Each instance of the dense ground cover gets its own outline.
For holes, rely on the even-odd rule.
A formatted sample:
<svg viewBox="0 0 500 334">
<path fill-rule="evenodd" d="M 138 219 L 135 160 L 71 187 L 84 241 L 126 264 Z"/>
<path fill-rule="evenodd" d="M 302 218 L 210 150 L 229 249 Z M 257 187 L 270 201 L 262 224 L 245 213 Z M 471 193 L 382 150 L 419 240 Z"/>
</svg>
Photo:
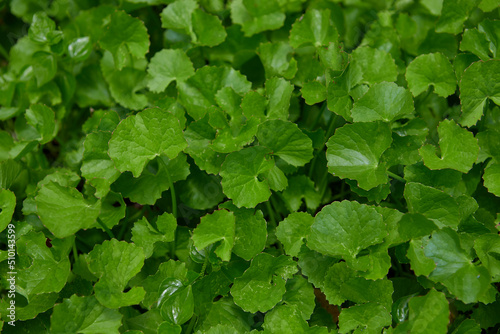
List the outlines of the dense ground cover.
<svg viewBox="0 0 500 334">
<path fill-rule="evenodd" d="M 140 0 L 57 0 L 53 1 L 13 0 L 0 2 L 0 221 L 1 323 L 3 333 L 243 333 L 262 331 L 266 333 L 498 333 L 500 328 L 500 225 L 500 28 L 498 0 Z"/>
</svg>

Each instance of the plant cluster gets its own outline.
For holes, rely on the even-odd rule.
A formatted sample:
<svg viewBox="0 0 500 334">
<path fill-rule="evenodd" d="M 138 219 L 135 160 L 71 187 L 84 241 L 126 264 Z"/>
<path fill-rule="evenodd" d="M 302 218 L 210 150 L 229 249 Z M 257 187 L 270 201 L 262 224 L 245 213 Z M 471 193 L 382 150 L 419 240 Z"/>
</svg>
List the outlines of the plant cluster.
<svg viewBox="0 0 500 334">
<path fill-rule="evenodd" d="M 0 229 L 1 322 L 3 333 L 38 333 L 219 334 L 260 332 L 272 334 L 381 333 L 497 333 L 500 328 L 500 227 L 500 15 L 499 0 L 57 0 L 51 1 L 15 0 L 0 2 Z"/>
</svg>

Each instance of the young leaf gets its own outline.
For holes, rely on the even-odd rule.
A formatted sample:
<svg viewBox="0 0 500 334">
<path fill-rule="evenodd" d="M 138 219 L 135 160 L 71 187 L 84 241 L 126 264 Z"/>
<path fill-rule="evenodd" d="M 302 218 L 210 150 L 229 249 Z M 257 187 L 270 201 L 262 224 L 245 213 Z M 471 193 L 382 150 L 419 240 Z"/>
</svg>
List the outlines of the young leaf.
<svg viewBox="0 0 500 334">
<path fill-rule="evenodd" d="M 242 26 L 242 29 L 246 36 L 251 36 L 266 30 L 274 30 L 279 28 L 283 25 L 286 15 L 281 12 L 278 0 L 259 0 L 255 1 L 245 0 L 236 0 L 231 3 L 231 18 L 233 22 Z"/>
<path fill-rule="evenodd" d="M 428 89 L 432 85 L 436 94 L 443 97 L 447 97 L 455 92 L 457 83 L 454 71 L 448 59 L 442 53 L 431 53 L 416 57 L 408 66 L 406 70 L 406 78 L 408 82 L 408 86 L 410 90 L 415 97 Z"/>
<path fill-rule="evenodd" d="M 113 134 L 109 144 L 109 154 L 118 169 L 122 172 L 129 170 L 133 173 L 134 177 L 138 177 L 143 170 L 147 162 L 164 153 L 170 159 L 174 158 L 188 145 L 182 135 L 182 130 L 178 120 L 173 115 L 158 108 L 150 108 L 131 116 L 120 122 Z"/>
<path fill-rule="evenodd" d="M 139 247 L 132 243 L 111 239 L 110 241 L 106 240 L 100 245 L 96 245 L 93 250 L 89 253 L 87 258 L 89 269 L 99 280 L 94 287 L 95 295 L 98 301 L 106 307 L 114 309 L 125 306 L 137 304 L 144 298 L 145 292 L 142 287 L 133 287 L 128 291 L 124 293 L 123 291 L 130 279 L 139 273 L 144 263 L 145 256 L 143 250 Z"/>
<path fill-rule="evenodd" d="M 0 189 L 0 210 L 1 208 L 0 215 L 0 232 L 4 230 L 8 225 L 11 221 L 15 209 L 16 203 L 16 197 L 14 193 L 7 189 Z"/>
<path fill-rule="evenodd" d="M 386 308 L 379 304 L 375 303 L 367 303 L 365 304 L 359 304 L 343 310 L 339 318 L 339 333 L 343 334 L 348 333 L 354 330 L 361 331 L 371 334 L 379 333 L 383 327 L 391 325 L 392 318 L 390 313 Z"/>
<path fill-rule="evenodd" d="M 260 180 L 259 176 L 268 171 L 274 166 L 273 160 L 267 160 L 267 155 L 271 152 L 267 149 L 259 146 L 254 146 L 229 154 L 221 168 L 220 174 L 222 178 L 221 184 L 224 192 L 234 203 L 237 207 L 254 207 L 259 203 L 266 201 L 271 195 L 268 180 Z"/>
<path fill-rule="evenodd" d="M 110 18 L 110 22 L 105 32 L 100 41 L 100 44 L 103 49 L 109 51 L 113 56 L 115 65 L 118 70 L 122 70 L 127 63 L 130 56 L 137 59 L 143 58 L 148 51 L 150 45 L 148 32 L 143 22 L 140 20 L 129 15 L 123 11 L 115 11 Z"/>
<path fill-rule="evenodd" d="M 431 169 L 444 169 L 448 168 L 457 170 L 463 173 L 467 173 L 472 167 L 478 158 L 479 148 L 478 144 L 472 133 L 462 128 L 452 120 L 443 120 L 438 127 L 439 138 L 440 158 L 435 155 L 436 148 L 428 143 L 418 150 L 423 159 L 426 166 Z"/>
<path fill-rule="evenodd" d="M 313 151 L 311 139 L 306 135 L 294 124 L 286 121 L 276 120 L 269 120 L 260 124 L 258 129 L 257 136 L 260 144 L 270 149 L 274 155 L 276 155 L 288 163 L 295 166 L 302 166 L 309 162 L 313 157 L 312 153 Z"/>
<path fill-rule="evenodd" d="M 343 256 L 348 259 L 353 258 L 362 250 L 368 247 L 382 242 L 387 233 L 386 226 L 381 216 L 374 208 L 351 201 L 344 201 L 340 202 L 334 202 L 324 207 L 316 216 L 312 225 L 310 234 L 307 238 L 307 243 L 308 247 L 326 255 L 335 256 Z"/>
<path fill-rule="evenodd" d="M 106 331 L 106 333 L 115 334 L 119 333 L 118 329 L 122 324 L 122 319 L 123 315 L 117 310 L 112 310 L 101 305 L 94 296 L 84 296 L 80 297 L 75 294 L 54 307 L 51 317 L 51 333 L 60 334 L 70 332 L 90 333 L 102 331 Z"/>
<path fill-rule="evenodd" d="M 265 312 L 273 308 L 282 298 L 285 293 L 286 280 L 293 276 L 297 270 L 296 265 L 292 258 L 283 255 L 276 257 L 266 253 L 261 253 L 253 259 L 250 266 L 241 277 L 236 278 L 231 289 L 231 294 L 234 298 L 234 302 L 244 310 L 248 312 L 254 313 L 258 311 Z"/>
<path fill-rule="evenodd" d="M 82 194 L 76 188 L 61 186 L 58 182 L 51 181 L 42 186 L 35 198 L 37 212 L 43 224 L 58 238 L 64 238 L 72 235 L 81 229 L 89 228 L 96 220 L 99 214 L 101 202 L 99 201 L 92 202 L 84 198 Z"/>
<path fill-rule="evenodd" d="M 390 145 L 392 140 L 389 126 L 381 122 L 374 122 L 370 123 L 358 123 L 346 125 L 336 130 L 335 134 L 331 137 L 327 143 L 327 155 L 329 172 L 342 178 L 356 179 L 360 188 L 367 190 L 387 182 L 386 168 L 379 160 L 382 154 Z"/>
<path fill-rule="evenodd" d="M 310 43 L 316 47 L 326 46 L 337 41 L 338 35 L 336 28 L 332 23 L 330 10 L 326 9 L 320 10 L 312 9 L 307 11 L 305 15 L 297 20 L 292 26 L 290 33 L 290 45 L 295 48 L 297 48 L 306 43 Z"/>
<path fill-rule="evenodd" d="M 412 114 L 414 110 L 412 97 L 409 91 L 392 83 L 384 82 L 371 86 L 369 89 L 353 106 L 351 113 L 352 117 L 355 122 L 371 122 L 379 120 L 386 122 L 391 122 L 408 116 Z"/>
<path fill-rule="evenodd" d="M 499 82 L 500 74 L 500 60 L 491 60 L 484 62 L 476 62 L 466 69 L 462 77 L 460 84 L 460 96 L 462 107 L 462 114 L 460 124 L 469 127 L 474 125 L 483 117 L 483 110 L 489 98 L 498 105 L 500 105 L 500 86 Z"/>
<path fill-rule="evenodd" d="M 291 256 L 297 256 L 305 240 L 309 234 L 314 221 L 313 217 L 307 213 L 301 212 L 294 212 L 282 221 L 278 226 L 276 230 L 276 235 L 278 239 L 283 245 L 287 254 Z"/>
<path fill-rule="evenodd" d="M 488 270 L 483 265 L 477 266 L 472 263 L 472 259 L 468 253 L 462 248 L 458 233 L 448 228 L 446 228 L 433 233 L 431 238 L 424 249 L 425 255 L 435 261 L 436 267 L 429 276 L 430 280 L 439 281 L 444 285 L 458 298 L 466 303 L 471 303 L 481 301 L 487 303 L 494 301 L 494 296 L 491 292 L 490 277 Z"/>
<path fill-rule="evenodd" d="M 147 260 L 153 253 L 155 243 L 160 242 L 170 242 L 174 240 L 175 236 L 175 230 L 177 226 L 176 220 L 171 214 L 165 213 L 163 215 L 159 216 L 156 222 L 156 229 L 151 225 L 145 217 L 141 220 L 135 223 L 132 229 L 132 236 L 131 240 L 138 246 L 143 248 L 145 257 Z"/>
<path fill-rule="evenodd" d="M 194 246 L 200 251 L 214 243 L 221 241 L 221 244 L 215 249 L 215 253 L 224 261 L 229 261 L 231 257 L 231 253 L 234 245 L 235 229 L 235 217 L 232 212 L 225 210 L 219 210 L 211 214 L 202 217 L 199 225 L 194 229 L 192 238 Z"/>
<path fill-rule="evenodd" d="M 371 85 L 385 81 L 392 82 L 396 80 L 397 76 L 397 68 L 391 55 L 383 51 L 368 47 L 360 47 L 352 52 L 351 68 L 349 68 L 350 74 L 350 88 L 351 88 L 359 84 L 364 84 Z"/>
<path fill-rule="evenodd" d="M 184 81 L 193 75 L 194 75 L 194 68 L 188 56 L 181 50 L 175 50 L 163 49 L 154 55 L 150 62 L 148 67 L 149 79 L 148 86 L 151 91 L 158 93 L 164 91 L 172 81 Z"/>
</svg>

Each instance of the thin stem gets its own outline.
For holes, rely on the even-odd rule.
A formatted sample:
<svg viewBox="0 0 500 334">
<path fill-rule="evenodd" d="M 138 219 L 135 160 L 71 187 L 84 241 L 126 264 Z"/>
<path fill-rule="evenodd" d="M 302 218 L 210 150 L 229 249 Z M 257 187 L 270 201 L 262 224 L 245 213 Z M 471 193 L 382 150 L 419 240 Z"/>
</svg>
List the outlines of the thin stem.
<svg viewBox="0 0 500 334">
<path fill-rule="evenodd" d="M 73 244 L 73 248 L 72 246 L 73 252 L 74 262 L 78 261 L 77 260 L 77 251 L 76 242 L 76 238 Z"/>
<path fill-rule="evenodd" d="M 315 153 L 309 170 L 308 177 L 311 178 L 313 174 L 317 159 L 318 156 L 320 152 L 322 152 L 335 127 L 334 126 L 336 122 L 338 115 L 335 114 L 330 120 L 328 128 L 324 138 L 323 141 L 322 145 Z"/>
<path fill-rule="evenodd" d="M 103 228 L 111 239 L 115 238 L 114 234 L 113 233 L 102 221 L 98 216 L 97 220 L 98 224 Z"/>
<path fill-rule="evenodd" d="M 272 227 L 276 228 L 277 227 L 277 223 L 275 219 L 274 213 L 271 207 L 271 205 L 269 201 L 266 201 L 265 203 L 266 207 Z"/>
<path fill-rule="evenodd" d="M 117 239 L 120 240 L 122 240 L 126 231 L 126 229 L 129 223 L 143 215 L 144 211 L 146 207 L 143 207 L 142 209 L 138 211 L 133 215 L 125 221 L 123 222 L 120 230 L 118 233 Z"/>
<path fill-rule="evenodd" d="M 195 323 L 196 325 L 197 316 L 195 315 L 194 314 L 190 321 L 187 328 L 185 333 L 187 334 L 191 334 L 191 333 L 193 330 Z"/>
<path fill-rule="evenodd" d="M 8 62 L 10 59 L 9 55 L 8 53 L 2 44 L 0 42 L 0 53 Z"/>
<path fill-rule="evenodd" d="M 171 191 L 172 203 L 172 213 L 175 218 L 177 218 L 177 206 L 176 195 L 174 185 L 170 174 L 168 170 L 168 167 L 164 160 L 160 157 L 159 158 L 159 159 L 163 166 L 165 170 L 167 177 L 169 185 Z"/>
<path fill-rule="evenodd" d="M 406 183 L 406 180 L 398 175 L 389 171 L 387 171 L 387 175 L 388 175 L 397 180 L 401 182 Z"/>
<path fill-rule="evenodd" d="M 275 218 L 273 209 L 272 208 L 269 200 L 267 201 L 266 202 L 266 208 L 268 212 L 269 217 L 271 222 L 272 227 L 273 227 L 275 231 L 277 227 L 277 223 Z M 282 245 L 280 241 L 278 239 L 276 243 L 276 244 L 281 253 L 284 254 L 284 250 Z"/>
</svg>

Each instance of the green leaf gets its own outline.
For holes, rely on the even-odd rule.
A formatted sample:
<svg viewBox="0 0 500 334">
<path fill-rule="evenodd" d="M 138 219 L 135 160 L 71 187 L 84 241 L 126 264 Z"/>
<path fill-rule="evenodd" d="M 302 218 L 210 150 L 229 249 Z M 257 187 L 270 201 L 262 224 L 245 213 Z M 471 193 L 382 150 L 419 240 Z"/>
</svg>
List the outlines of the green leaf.
<svg viewBox="0 0 500 334">
<path fill-rule="evenodd" d="M 397 327 L 395 333 L 403 333 L 408 331 L 412 333 L 443 333 L 447 332 L 447 328 L 449 321 L 449 316 L 450 312 L 448 302 L 444 294 L 433 289 L 432 289 L 424 296 L 414 297 L 409 300 L 409 321 Z"/>
<path fill-rule="evenodd" d="M 370 123 L 358 123 L 345 125 L 341 128 L 337 129 L 334 135 L 327 141 L 327 155 L 329 172 L 342 178 L 348 178 L 356 180 L 360 188 L 367 190 L 387 182 L 386 168 L 379 160 L 382 154 L 390 145 L 392 140 L 389 126 L 381 122 L 374 122 Z M 377 142 L 372 139 L 377 137 Z"/>
<path fill-rule="evenodd" d="M 204 11 L 198 8 L 197 3 L 191 0 L 178 0 L 166 7 L 161 14 L 162 27 L 179 31 L 189 35 L 194 43 L 201 45 L 213 47 L 223 42 L 227 35 L 225 30 L 219 18 Z"/>
<path fill-rule="evenodd" d="M 269 333 L 276 334 L 281 333 L 285 334 L 302 333 L 308 333 L 309 328 L 307 323 L 301 316 L 299 307 L 293 306 L 283 305 L 275 308 L 266 314 L 263 325 L 264 333 Z"/>
<path fill-rule="evenodd" d="M 310 233 L 311 225 L 313 225 L 314 219 L 310 214 L 302 212 L 294 212 L 282 221 L 278 226 L 276 230 L 276 235 L 278 239 L 283 245 L 287 254 L 291 256 L 297 256 L 305 240 Z"/>
<path fill-rule="evenodd" d="M 249 314 L 245 312 L 240 308 L 234 304 L 232 298 L 225 297 L 213 303 L 210 302 L 211 306 L 204 316 L 201 325 L 197 326 L 198 331 L 195 333 L 219 333 L 223 334 L 230 333 L 244 333 L 250 331 L 249 318 Z"/>
<path fill-rule="evenodd" d="M 310 9 L 292 25 L 292 28 L 290 32 L 290 45 L 295 48 L 297 48 L 307 43 L 312 43 L 315 47 L 326 46 L 337 41 L 338 35 L 336 28 L 332 23 L 330 10 L 326 9 L 320 10 L 314 9 Z"/>
<path fill-rule="evenodd" d="M 436 156 L 436 147 L 430 144 L 425 145 L 418 150 L 423 159 L 425 165 L 431 169 L 446 169 L 448 168 L 457 170 L 463 173 L 467 173 L 472 167 L 478 158 L 479 148 L 477 140 L 472 133 L 462 128 L 452 120 L 443 120 L 438 127 L 439 139 L 440 157 Z"/>
<path fill-rule="evenodd" d="M 254 313 L 258 311 L 265 312 L 273 308 L 282 298 L 286 291 L 286 280 L 293 276 L 297 269 L 296 265 L 292 258 L 284 255 L 276 257 L 266 253 L 261 253 L 253 259 L 249 268 L 239 277 L 235 279 L 230 291 L 235 303 L 244 310 L 248 312 Z"/>
<path fill-rule="evenodd" d="M 208 246 L 221 241 L 220 245 L 215 249 L 215 253 L 224 261 L 230 261 L 232 249 L 234 245 L 235 233 L 235 217 L 232 212 L 225 210 L 218 210 L 201 218 L 200 224 L 194 229 L 192 237 L 193 243 L 199 252 Z"/>
<path fill-rule="evenodd" d="M 115 65 L 118 70 L 122 70 L 129 60 L 130 56 L 137 59 L 143 58 L 148 51 L 150 45 L 148 32 L 143 22 L 140 20 L 129 15 L 123 11 L 116 11 L 110 16 L 110 21 L 105 32 L 100 40 L 100 44 L 103 49 L 112 53 Z"/>
<path fill-rule="evenodd" d="M 151 108 L 131 116 L 120 122 L 113 134 L 109 144 L 109 154 L 118 169 L 122 172 L 129 170 L 133 173 L 134 177 L 138 177 L 143 170 L 147 162 L 162 154 L 166 155 L 168 158 L 173 159 L 188 145 L 182 135 L 182 130 L 178 120 L 173 115 L 158 108 Z"/>
<path fill-rule="evenodd" d="M 423 185 L 419 183 L 410 182 L 405 185 L 404 196 L 407 202 L 409 213 L 419 213 L 431 220 L 440 228 L 447 226 L 456 228 L 460 222 L 460 210 L 459 205 L 455 199 L 446 193 L 437 189 Z"/>
<path fill-rule="evenodd" d="M 265 70 L 266 78 L 271 78 L 275 76 L 279 76 L 288 79 L 292 79 L 295 75 L 297 71 L 297 61 L 292 57 L 293 49 L 288 43 L 281 41 L 282 42 L 260 44 L 258 51 L 259 56 Z"/>
<path fill-rule="evenodd" d="M 169 260 L 160 264 L 157 271 L 154 275 L 149 276 L 141 283 L 145 291 L 146 291 L 145 296 L 142 302 L 143 305 L 150 309 L 157 303 L 159 299 L 161 294 L 160 287 L 162 282 L 167 278 L 171 278 L 180 280 L 181 282 L 185 282 L 188 271 L 184 262 Z"/>
<path fill-rule="evenodd" d="M 255 146 L 246 148 L 240 151 L 229 154 L 222 165 L 220 174 L 222 178 L 221 184 L 224 192 L 234 203 L 237 207 L 254 207 L 259 203 L 266 201 L 271 195 L 268 180 L 260 180 L 259 176 L 271 169 L 274 165 L 273 160 L 267 160 L 267 155 L 271 152 L 267 149 L 259 146 Z"/>
<path fill-rule="evenodd" d="M 327 90 L 324 84 L 318 81 L 315 80 L 304 83 L 301 89 L 302 96 L 308 105 L 313 105 L 321 102 L 327 99 Z"/>
<path fill-rule="evenodd" d="M 89 183 L 96 188 L 96 197 L 103 198 L 110 190 L 110 185 L 120 176 L 120 172 L 115 168 L 115 164 L 110 158 L 107 152 L 108 150 L 108 143 L 112 136 L 112 133 L 108 131 L 96 131 L 88 134 L 85 139 L 83 157 L 81 168 L 82 175 L 87 181 Z"/>
<path fill-rule="evenodd" d="M 47 13 L 43 12 L 38 12 L 33 16 L 29 30 L 28 35 L 31 40 L 36 43 L 42 44 L 53 45 L 59 43 L 63 37 L 62 31 L 56 30 L 55 22 L 47 16 Z"/>
<path fill-rule="evenodd" d="M 122 173 L 112 186 L 113 190 L 119 192 L 125 197 L 130 199 L 134 202 L 151 205 L 155 204 L 157 200 L 161 198 L 163 192 L 170 188 L 170 179 L 173 183 L 181 180 L 185 180 L 190 173 L 186 155 L 181 153 L 175 158 L 170 160 L 164 156 L 157 157 L 154 161 L 149 162 L 149 163 L 138 178 L 133 177 L 132 173 L 128 172 Z M 165 164 L 160 162 L 160 158 Z"/>
<path fill-rule="evenodd" d="M 311 227 L 311 231 L 307 241 L 308 247 L 326 255 L 335 256 L 343 256 L 347 258 L 354 258 L 362 250 L 368 247 L 382 242 L 387 233 L 386 226 L 380 214 L 372 207 L 360 204 L 353 201 L 344 201 L 340 202 L 334 202 L 326 206 L 317 214 Z"/>
<path fill-rule="evenodd" d="M 251 36 L 266 30 L 273 30 L 278 29 L 283 26 L 285 19 L 285 14 L 281 12 L 278 0 L 236 0 L 231 3 L 231 18 L 234 23 L 242 26 L 242 30 L 245 34 L 245 36 Z"/>
<path fill-rule="evenodd" d="M 492 161 L 488 165 L 485 169 L 483 175 L 484 185 L 488 190 L 491 193 L 499 197 L 500 197 L 500 164 Z"/>
<path fill-rule="evenodd" d="M 158 93 L 164 91 L 172 81 L 184 81 L 193 75 L 194 75 L 194 69 L 190 59 L 188 57 L 182 50 L 177 50 L 163 49 L 155 54 L 149 63 L 148 70 L 149 75 L 148 88 L 152 91 Z"/>
<path fill-rule="evenodd" d="M 77 333 L 95 333 L 104 331 L 107 333 L 119 333 L 118 329 L 122 324 L 122 314 L 116 310 L 109 309 L 101 305 L 94 296 L 81 296 L 74 295 L 69 298 L 64 300 L 61 304 L 57 304 L 54 308 L 51 318 L 51 332 L 55 334 L 72 332 Z"/>
<path fill-rule="evenodd" d="M 436 267 L 429 277 L 432 280 L 440 282 L 453 294 L 459 299 L 466 303 L 471 303 L 481 301 L 488 303 L 491 302 L 490 277 L 488 270 L 485 267 L 473 265 L 471 256 L 462 248 L 458 233 L 448 228 L 446 228 L 433 233 L 431 238 L 425 247 L 425 256 L 431 258 L 436 263 Z"/>
<path fill-rule="evenodd" d="M 267 111 L 266 115 L 268 119 L 275 119 L 288 120 L 289 113 L 290 101 L 294 88 L 292 84 L 283 78 L 273 77 L 274 78 L 267 79 L 265 83 L 265 89 L 268 101 L 267 107 Z M 243 102 L 242 107 L 243 109 Z"/>
<path fill-rule="evenodd" d="M 418 56 L 409 64 L 406 70 L 406 78 L 410 90 L 415 97 L 425 91 L 432 85 L 436 94 L 443 97 L 447 97 L 455 92 L 457 83 L 455 74 L 452 66 L 447 58 L 442 53 L 431 53 Z"/>
<path fill-rule="evenodd" d="M 147 98 L 139 92 L 146 87 L 146 73 L 145 68 L 147 64 L 144 60 L 135 62 L 136 67 L 125 67 L 118 71 L 116 70 L 112 55 L 108 52 L 106 52 L 101 60 L 101 68 L 102 74 L 109 87 L 110 94 L 118 103 L 127 108 L 132 109 L 141 109 L 147 106 Z M 108 101 L 107 94 L 103 94 L 99 89 L 99 93 L 93 91 L 87 92 L 87 95 L 92 95 L 97 94 L 91 98 Z M 89 77 L 85 80 L 91 80 L 95 78 Z M 107 86 L 103 81 L 102 86 Z M 96 73 L 98 78 L 101 75 Z"/>
<path fill-rule="evenodd" d="M 474 242 L 474 248 L 482 264 L 487 268 L 491 275 L 493 281 L 497 283 L 500 278 L 500 236 L 493 234 L 486 234 L 478 237 Z"/>
<path fill-rule="evenodd" d="M 466 29 L 462 37 L 462 40 L 460 44 L 460 50 L 465 51 L 469 51 L 473 53 L 478 56 L 481 60 L 485 61 L 491 58 L 489 49 L 490 41 L 489 42 L 485 33 L 481 32 L 476 28 L 471 29 Z"/>
<path fill-rule="evenodd" d="M 314 210 L 318 208 L 321 202 L 321 194 L 316 189 L 313 182 L 305 175 L 297 175 L 289 178 L 288 183 L 288 187 L 282 192 L 283 198 L 288 209 L 292 212 L 298 211 L 302 205 L 304 199 L 306 206 L 309 210 Z"/>
<path fill-rule="evenodd" d="M 311 139 L 300 130 L 297 125 L 290 122 L 279 120 L 269 120 L 260 124 L 257 133 L 257 138 L 260 144 L 270 149 L 273 155 L 276 155 L 288 163 L 295 166 L 302 166 L 309 162 L 313 157 L 312 153 L 313 151 Z"/>
<path fill-rule="evenodd" d="M 32 59 L 33 65 L 33 73 L 36 79 L 37 86 L 40 87 L 51 81 L 55 76 L 57 72 L 57 61 L 55 55 L 51 53 L 43 51 L 40 51 L 33 54 Z"/>
<path fill-rule="evenodd" d="M 40 137 L 40 144 L 44 144 L 52 140 L 54 136 L 55 128 L 55 115 L 53 111 L 45 105 L 37 104 L 29 106 L 31 107 L 26 110 L 26 119 L 27 123 L 34 127 L 38 133 Z"/>
<path fill-rule="evenodd" d="M 160 313 L 163 319 L 175 325 L 181 325 L 189 320 L 193 316 L 194 308 L 194 299 L 191 285 L 183 286 L 180 281 L 167 278 L 162 283 L 159 290 L 162 291 L 159 303 Z"/>
<path fill-rule="evenodd" d="M 356 329 L 355 333 L 364 332 L 372 334 L 379 333 L 383 327 L 391 325 L 392 319 L 390 312 L 386 308 L 379 304 L 375 303 L 368 303 L 364 304 L 359 304 L 343 310 L 339 317 L 339 333 L 348 333 Z"/>
<path fill-rule="evenodd" d="M 218 105 L 215 98 L 218 91 L 225 87 L 231 87 L 237 94 L 242 95 L 249 91 L 251 87 L 251 83 L 246 78 L 233 68 L 225 67 L 206 66 L 197 70 L 195 74 L 184 82 L 178 83 L 179 95 L 181 103 L 186 107 L 188 114 L 196 120 L 203 118 L 209 107 Z"/>
<path fill-rule="evenodd" d="M 443 4 L 442 13 L 437 23 L 436 32 L 440 33 L 444 33 L 458 34 L 462 32 L 463 28 L 463 24 L 467 19 L 472 10 L 477 7 L 481 0 L 443 0 Z"/>
<path fill-rule="evenodd" d="M 92 202 L 84 198 L 82 194 L 76 188 L 62 186 L 58 183 L 51 181 L 41 187 L 35 199 L 38 214 L 43 224 L 58 238 L 64 238 L 72 235 L 81 229 L 89 228 L 96 220 L 99 214 L 101 203 L 98 201 Z"/>
<path fill-rule="evenodd" d="M 397 68 L 391 55 L 383 51 L 368 47 L 360 47 L 355 50 L 352 53 L 351 67 L 349 68 L 350 76 L 350 88 L 351 88 L 359 84 L 364 84 L 371 85 L 385 81 L 390 82 L 396 81 L 397 75 Z"/>
<path fill-rule="evenodd" d="M 218 17 L 207 13 L 201 9 L 196 9 L 192 16 L 192 22 L 194 34 L 197 36 L 197 41 L 200 45 L 212 47 L 221 44 L 226 38 L 227 34 L 221 22 Z"/>
<path fill-rule="evenodd" d="M 160 242 L 172 242 L 175 238 L 175 231 L 177 226 L 177 222 L 173 215 L 165 212 L 163 215 L 159 216 L 156 222 L 156 229 L 151 225 L 145 217 L 144 217 L 139 221 L 135 223 L 132 229 L 132 236 L 131 240 L 138 246 L 143 248 L 145 257 L 146 259 L 152 256 L 155 243 Z"/>
<path fill-rule="evenodd" d="M 316 298 L 312 284 L 308 283 L 307 279 L 301 276 L 296 276 L 293 278 L 288 280 L 286 284 L 286 292 L 283 298 L 284 304 L 291 306 L 296 306 L 301 314 L 304 320 L 309 320 L 314 311 Z"/>
<path fill-rule="evenodd" d="M 234 213 L 235 219 L 235 238 L 233 252 L 238 256 L 248 261 L 261 252 L 265 248 L 267 239 L 267 223 L 263 215 L 262 211 L 258 210 L 242 208 L 238 208 L 230 202 L 225 202 L 219 207 L 230 210 Z"/>
<path fill-rule="evenodd" d="M 205 117 L 197 121 L 191 122 L 184 133 L 184 137 L 189 144 L 185 150 L 194 160 L 200 169 L 212 174 L 218 174 L 226 156 L 224 153 L 215 152 L 210 145 L 216 134 L 216 130 L 208 123 L 209 118 L 207 114 Z"/>
<path fill-rule="evenodd" d="M 408 241 L 411 239 L 416 239 L 421 238 L 430 234 L 438 228 L 432 221 L 428 219 L 424 216 L 420 214 L 406 213 L 401 219 L 398 224 L 398 230 L 399 234 L 404 241 Z"/>
<path fill-rule="evenodd" d="M 37 301 L 36 295 L 44 294 L 61 291 L 65 285 L 70 274 L 71 268 L 70 262 L 67 256 L 69 252 L 69 246 L 73 243 L 73 238 L 69 238 L 61 242 L 59 247 L 57 247 L 61 254 L 52 251 L 46 246 L 47 238 L 40 232 L 31 231 L 18 239 L 16 243 L 19 259 L 24 259 L 25 265 L 28 264 L 25 268 L 19 267 L 10 268 L 8 269 L 17 271 L 16 280 L 16 291 L 25 297 L 29 302 L 33 301 L 36 307 Z M 42 312 L 53 306 L 53 303 L 43 309 Z M 17 264 L 23 264 L 19 260 Z"/>
<path fill-rule="evenodd" d="M 460 84 L 460 96 L 462 107 L 462 114 L 460 122 L 461 125 L 469 127 L 474 125 L 480 120 L 483 115 L 483 110 L 489 99 L 500 106 L 500 86 L 499 82 L 500 74 L 500 60 L 490 60 L 485 62 L 476 62 L 466 69 L 462 77 Z"/>
<path fill-rule="evenodd" d="M 462 321 L 458 327 L 454 330 L 452 334 L 479 334 L 481 333 L 481 329 L 478 323 L 471 319 L 467 319 L 463 321 Z"/>
<path fill-rule="evenodd" d="M 15 210 L 16 204 L 16 197 L 14 193 L 7 189 L 0 189 L 0 228 L 0 232 L 4 230 L 10 223 Z"/>
<path fill-rule="evenodd" d="M 369 89 L 353 106 L 351 113 L 352 117 L 355 122 L 370 122 L 380 120 L 386 122 L 392 122 L 399 119 L 407 117 L 412 114 L 414 110 L 412 97 L 409 91 L 393 83 L 384 82 L 371 86 Z"/>
<path fill-rule="evenodd" d="M 128 292 L 123 292 L 127 285 L 130 279 L 139 273 L 144 263 L 145 256 L 143 250 L 139 247 L 132 243 L 111 239 L 110 241 L 106 240 L 100 245 L 96 245 L 93 250 L 89 253 L 87 259 L 90 271 L 100 279 L 94 286 L 95 295 L 98 301 L 104 306 L 113 309 L 140 303 L 144 299 L 145 292 L 142 287 L 132 287 Z"/>
</svg>

